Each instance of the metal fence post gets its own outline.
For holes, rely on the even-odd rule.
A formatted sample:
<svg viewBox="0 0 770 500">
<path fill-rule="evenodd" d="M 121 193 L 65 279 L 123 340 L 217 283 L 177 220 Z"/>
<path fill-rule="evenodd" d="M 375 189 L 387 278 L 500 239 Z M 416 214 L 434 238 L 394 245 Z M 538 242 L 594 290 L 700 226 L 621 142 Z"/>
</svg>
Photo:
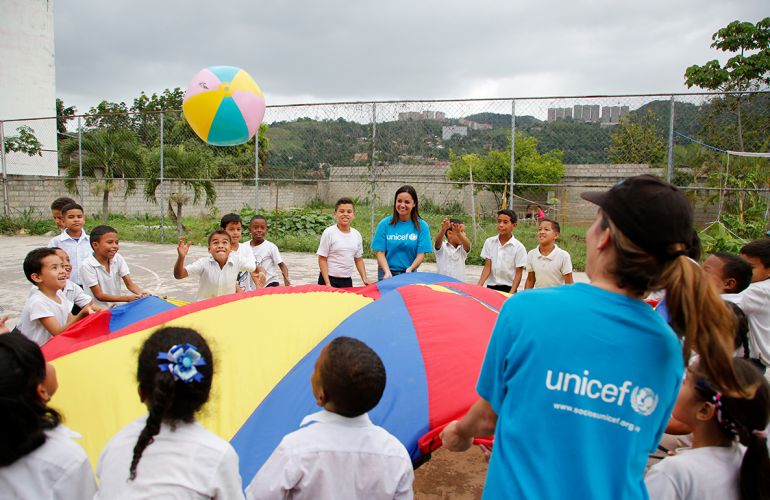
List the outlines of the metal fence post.
<svg viewBox="0 0 770 500">
<path fill-rule="evenodd" d="M 675 102 L 674 96 L 672 94 L 670 101 L 670 116 L 669 127 L 668 150 L 667 167 L 666 178 L 667 182 L 672 183 L 673 179 L 673 159 L 674 137 L 674 124 Z"/>
<path fill-rule="evenodd" d="M 82 128 L 81 123 L 82 117 L 78 115 L 78 151 L 79 173 L 79 184 L 80 204 L 85 208 L 86 204 L 85 204 L 84 181 L 83 173 L 82 154 Z"/>
<path fill-rule="evenodd" d="M 259 138 L 259 126 L 255 136 L 255 213 L 259 213 L 259 168 L 260 164 L 259 159 L 259 146 L 258 142 Z"/>
<path fill-rule="evenodd" d="M 160 235 L 161 243 L 165 243 L 165 230 L 164 217 L 165 197 L 164 174 L 164 111 L 161 109 L 160 118 L 160 138 L 159 147 L 160 165 L 159 164 L 160 174 L 159 178 L 160 182 Z"/>
<path fill-rule="evenodd" d="M 477 236 L 477 221 L 476 210 L 475 193 L 472 167 L 473 169 L 473 162 L 469 162 L 469 177 L 470 183 L 472 212 L 473 236 L 473 241 L 475 245 L 478 241 Z"/>
<path fill-rule="evenodd" d="M 514 98 L 511 103 L 511 132 L 512 132 L 510 156 L 511 160 L 510 175 L 510 189 L 508 199 L 508 208 L 513 211 L 513 196 L 515 176 L 515 106 L 516 102 Z"/>
<path fill-rule="evenodd" d="M 4 197 L 3 210 L 6 217 L 10 214 L 7 185 L 7 172 L 6 163 L 5 146 L 4 125 L 4 121 L 0 120 L 0 162 L 2 165 L 2 171 L 3 193 Z"/>
<path fill-rule="evenodd" d="M 376 194 L 376 166 L 375 159 L 376 143 L 375 145 L 376 137 L 376 102 L 372 102 L 372 130 L 371 161 L 370 184 L 371 193 L 370 200 L 370 216 L 371 220 L 370 229 L 370 244 L 373 240 L 375 227 L 375 218 Z"/>
</svg>

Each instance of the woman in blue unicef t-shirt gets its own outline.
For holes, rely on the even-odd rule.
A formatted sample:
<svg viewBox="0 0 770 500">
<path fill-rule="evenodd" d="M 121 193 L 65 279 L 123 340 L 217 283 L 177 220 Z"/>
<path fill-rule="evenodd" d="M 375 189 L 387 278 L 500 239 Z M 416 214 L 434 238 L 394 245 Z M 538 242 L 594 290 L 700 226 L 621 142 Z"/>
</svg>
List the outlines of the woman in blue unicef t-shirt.
<svg viewBox="0 0 770 500">
<path fill-rule="evenodd" d="M 411 185 L 404 185 L 395 192 L 393 214 L 380 221 L 377 227 L 371 246 L 376 253 L 378 264 L 378 280 L 386 279 L 396 275 L 415 271 L 423 261 L 425 253 L 432 252 L 432 247 L 429 226 L 419 215 L 419 205 L 417 193 Z"/>
<path fill-rule="evenodd" d="M 504 303 L 493 331 L 477 383 L 478 399 L 462 419 L 449 423 L 441 435 L 443 445 L 454 452 L 469 449 L 473 438 L 494 434 L 494 443 L 483 498 L 549 498 L 647 499 L 643 476 L 648 454 L 654 451 L 669 421 L 685 366 L 693 349 L 721 392 L 734 395 L 742 390 L 732 364 L 733 317 L 701 268 L 686 256 L 697 247 L 691 203 L 680 190 L 652 176 L 631 177 L 604 193 L 583 193 L 583 198 L 599 206 L 595 221 L 586 234 L 586 270 L 591 282 L 516 293 Z M 670 315 L 670 326 L 641 300 L 649 290 L 666 289 Z"/>
</svg>

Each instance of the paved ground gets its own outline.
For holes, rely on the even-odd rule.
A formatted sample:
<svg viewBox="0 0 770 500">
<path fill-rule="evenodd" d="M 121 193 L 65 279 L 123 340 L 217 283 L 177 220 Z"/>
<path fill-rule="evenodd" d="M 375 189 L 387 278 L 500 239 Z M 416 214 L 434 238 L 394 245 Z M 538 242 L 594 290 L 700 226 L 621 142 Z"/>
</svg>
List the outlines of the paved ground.
<svg viewBox="0 0 770 500">
<path fill-rule="evenodd" d="M 197 279 L 175 280 L 172 273 L 177 254 L 175 245 L 147 243 L 121 242 L 120 252 L 128 264 L 134 281 L 144 289 L 158 295 L 180 300 L 193 301 L 197 290 Z M 4 278 L 4 283 L 0 291 L 0 306 L 11 316 L 10 325 L 15 325 L 16 320 L 21 312 L 30 286 L 22 271 L 22 263 L 25 256 L 32 249 L 47 245 L 51 236 L 0 236 L 0 273 Z M 317 257 L 313 254 L 289 252 L 283 252 L 282 256 L 289 269 L 290 278 L 293 285 L 316 283 L 318 275 Z M 467 282 L 476 283 L 482 271 L 482 266 L 467 265 Z M 186 261 L 191 262 L 207 254 L 206 248 L 199 246 L 192 246 Z M 370 279 L 376 279 L 376 262 L 372 259 L 366 259 L 366 268 Z M 434 263 L 424 263 L 420 269 L 426 272 L 435 272 L 436 268 Z M 586 281 L 584 273 L 576 273 L 576 280 Z M 353 277 L 355 286 L 363 285 L 357 275 Z"/>
</svg>

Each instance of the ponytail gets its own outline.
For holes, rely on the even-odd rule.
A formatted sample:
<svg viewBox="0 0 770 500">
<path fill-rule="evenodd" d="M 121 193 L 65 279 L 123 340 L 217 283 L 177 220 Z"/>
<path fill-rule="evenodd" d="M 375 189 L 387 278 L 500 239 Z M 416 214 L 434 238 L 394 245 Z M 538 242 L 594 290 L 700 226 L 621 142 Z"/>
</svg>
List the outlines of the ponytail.
<svg viewBox="0 0 770 500">
<path fill-rule="evenodd" d="M 670 316 L 669 323 L 674 330 L 683 340 L 683 355 L 686 364 L 693 350 L 700 356 L 699 365 L 706 378 L 725 393 L 733 396 L 744 393 L 733 367 L 736 321 L 735 316 L 715 290 L 705 273 L 695 262 L 682 255 L 666 263 L 659 281 L 659 288 L 666 289 L 666 302 Z"/>
<path fill-rule="evenodd" d="M 145 426 L 141 432 L 133 451 L 133 455 L 130 470 L 129 479 L 133 481 L 136 477 L 136 470 L 140 459 L 145 449 L 154 441 L 154 437 L 160 432 L 160 428 L 164 417 L 175 396 L 175 382 L 171 374 L 158 371 L 156 374 L 153 388 L 153 392 L 149 400 L 149 414 L 147 418 Z"/>
<path fill-rule="evenodd" d="M 167 423 L 173 427 L 180 422 L 190 423 L 194 421 L 195 413 L 208 401 L 214 372 L 214 360 L 210 349 L 205 339 L 196 331 L 188 328 L 166 327 L 156 331 L 146 340 L 140 351 L 137 372 L 140 396 L 150 412 L 135 445 L 129 473 L 129 480 L 136 480 L 138 464 L 144 452 L 160 432 L 162 423 Z M 169 357 L 169 353 L 179 348 L 187 354 L 193 351 L 195 355 L 200 355 L 199 361 L 195 361 L 192 365 L 195 369 L 187 369 L 188 378 L 180 378 L 180 371 L 172 367 L 174 361 Z"/>
</svg>

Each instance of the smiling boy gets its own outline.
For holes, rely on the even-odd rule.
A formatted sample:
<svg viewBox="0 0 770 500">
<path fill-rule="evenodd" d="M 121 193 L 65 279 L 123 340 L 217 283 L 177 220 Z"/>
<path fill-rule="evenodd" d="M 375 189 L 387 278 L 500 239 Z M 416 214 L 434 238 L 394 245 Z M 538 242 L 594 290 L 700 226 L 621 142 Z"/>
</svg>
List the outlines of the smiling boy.
<svg viewBox="0 0 770 500">
<path fill-rule="evenodd" d="M 334 215 L 336 224 L 324 229 L 317 252 L 319 268 L 318 284 L 339 288 L 348 288 L 353 286 L 352 277 L 353 267 L 355 266 L 364 284 L 368 286 L 371 282 L 367 278 L 363 257 L 363 250 L 362 237 L 356 229 L 351 227 L 351 223 L 355 217 L 353 201 L 349 198 L 340 198 L 335 205 Z"/>
</svg>

